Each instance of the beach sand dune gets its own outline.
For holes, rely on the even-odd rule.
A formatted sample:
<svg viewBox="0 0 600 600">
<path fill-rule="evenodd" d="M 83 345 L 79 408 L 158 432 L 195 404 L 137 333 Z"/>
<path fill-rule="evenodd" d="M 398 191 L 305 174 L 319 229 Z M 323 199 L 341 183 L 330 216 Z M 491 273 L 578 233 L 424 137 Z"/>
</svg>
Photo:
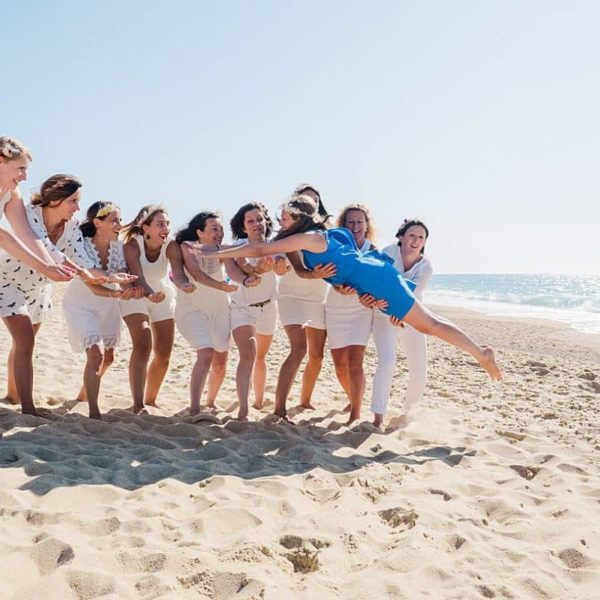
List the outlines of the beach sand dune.
<svg viewBox="0 0 600 600">
<path fill-rule="evenodd" d="M 327 357 L 315 397 L 316 411 L 291 410 L 296 426 L 279 423 L 270 416 L 276 372 L 286 353 L 285 339 L 279 332 L 273 347 L 266 408 L 252 411 L 250 423 L 236 423 L 224 409 L 197 419 L 177 415 L 187 406 L 187 380 L 194 355 L 179 336 L 158 408 L 138 417 L 128 413 L 127 334 L 104 381 L 100 404 L 106 419 L 100 423 L 85 418 L 86 406 L 73 401 L 81 381 L 83 358 L 71 355 L 59 310 L 42 328 L 35 353 L 36 403 L 47 410 L 48 419 L 24 416 L 7 405 L 0 405 L 0 597 L 20 599 L 157 598 L 261 599 L 332 598 L 366 599 L 597 598 L 600 585 L 600 340 L 548 322 L 493 318 L 452 309 L 443 312 L 496 348 L 506 377 L 504 384 L 491 383 L 469 357 L 434 341 L 430 343 L 430 379 L 422 411 L 407 427 L 402 420 L 401 400 L 407 377 L 404 359 L 399 359 L 386 432 L 373 432 L 366 402 L 363 423 L 350 430 L 343 425 L 345 401 Z M 224 408 L 235 402 L 234 357 L 219 401 Z M 365 362 L 370 382 L 376 361 L 371 349 Z M 0 335 L 6 353 L 10 342 L 4 329 Z M 6 373 L 0 369 L 0 386 L 5 386 Z M 299 391 L 295 388 L 289 405 L 294 406 Z"/>
</svg>

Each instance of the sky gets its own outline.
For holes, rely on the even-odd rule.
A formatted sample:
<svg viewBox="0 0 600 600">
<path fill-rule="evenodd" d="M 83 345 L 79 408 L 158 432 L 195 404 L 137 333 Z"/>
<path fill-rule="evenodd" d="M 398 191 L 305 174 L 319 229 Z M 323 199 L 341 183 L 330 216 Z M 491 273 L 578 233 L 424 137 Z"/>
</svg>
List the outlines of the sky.
<svg viewBox="0 0 600 600">
<path fill-rule="evenodd" d="M 328 211 L 335 215 L 346 203 L 366 203 L 373 213 L 379 247 L 393 243 L 396 230 L 405 217 L 420 217 L 431 229 L 426 251 L 438 273 L 600 273 L 600 69 L 599 2 L 571 0 L 454 0 L 198 1 L 110 0 L 102 2 L 15 0 L 0 7 L 3 35 L 0 134 L 14 136 L 31 148 L 34 158 L 27 181 L 20 187 L 25 197 L 53 173 L 71 172 L 83 180 L 83 209 L 99 199 L 115 201 L 128 221 L 146 203 L 164 203 L 175 231 L 201 210 L 220 210 L 226 223 L 243 203 L 259 200 L 274 212 L 300 182 L 310 182 L 320 190 Z"/>
</svg>

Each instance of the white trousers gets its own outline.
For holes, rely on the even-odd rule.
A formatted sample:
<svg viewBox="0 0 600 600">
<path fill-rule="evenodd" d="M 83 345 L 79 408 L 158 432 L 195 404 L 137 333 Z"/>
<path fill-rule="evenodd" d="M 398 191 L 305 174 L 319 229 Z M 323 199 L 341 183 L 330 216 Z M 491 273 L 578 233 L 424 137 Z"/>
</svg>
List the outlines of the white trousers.
<svg viewBox="0 0 600 600">
<path fill-rule="evenodd" d="M 385 414 L 389 400 L 396 359 L 396 342 L 399 341 L 407 359 L 409 378 L 405 396 L 405 408 L 413 407 L 418 404 L 424 392 L 427 380 L 427 355 L 426 336 L 405 323 L 404 328 L 392 326 L 387 315 L 375 314 L 372 332 L 378 358 L 378 362 L 373 381 L 371 405 L 371 412 L 378 414 Z"/>
</svg>

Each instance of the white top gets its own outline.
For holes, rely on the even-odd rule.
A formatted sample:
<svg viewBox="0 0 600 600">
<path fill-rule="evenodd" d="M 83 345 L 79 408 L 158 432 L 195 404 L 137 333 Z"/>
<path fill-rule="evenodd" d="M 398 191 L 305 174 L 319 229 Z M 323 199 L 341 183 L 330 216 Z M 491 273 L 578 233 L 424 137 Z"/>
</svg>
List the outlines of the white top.
<svg viewBox="0 0 600 600">
<path fill-rule="evenodd" d="M 401 248 L 395 243 L 384 248 L 382 252 L 390 256 L 394 261 L 394 266 L 405 278 L 414 282 L 417 286 L 413 293 L 421 302 L 424 291 L 432 277 L 433 272 L 433 268 L 432 264 L 427 257 L 423 256 L 405 273 L 401 253 Z"/>
<path fill-rule="evenodd" d="M 326 309 L 337 309 L 362 308 L 365 310 L 371 310 L 362 306 L 359 301 L 357 294 L 348 295 L 344 295 L 335 290 L 331 285 L 327 295 L 326 304 Z M 372 243 L 367 238 L 359 250 L 363 254 L 371 249 Z"/>
<path fill-rule="evenodd" d="M 278 286 L 278 296 L 288 296 L 302 300 L 321 304 L 325 302 L 328 288 L 328 284 L 322 279 L 307 279 L 300 277 L 293 268 L 280 278 Z M 299 252 L 301 259 L 303 258 L 302 252 Z"/>
<path fill-rule="evenodd" d="M 11 197 L 11 193 L 9 190 L 7 193 L 3 195 L 0 199 L 0 218 L 2 218 L 4 214 L 4 210 L 6 205 L 10 199 Z"/>
<path fill-rule="evenodd" d="M 240 282 L 238 285 L 238 290 L 230 294 L 231 301 L 242 306 L 248 306 L 252 304 L 263 302 L 270 299 L 275 299 L 277 295 L 277 276 L 272 270 L 259 275 L 261 279 L 260 285 L 254 287 L 244 287 Z M 260 261 L 256 258 L 248 258 L 249 263 L 254 266 Z M 248 243 L 246 239 L 236 241 L 233 245 L 243 245 Z"/>
<path fill-rule="evenodd" d="M 167 240 L 162 246 L 158 258 L 153 262 L 149 261 L 146 255 L 145 246 L 142 236 L 137 235 L 135 238 L 139 246 L 140 252 L 140 263 L 144 277 L 149 286 L 155 291 L 165 291 L 165 286 L 170 285 L 167 277 L 169 265 L 169 261 L 166 253 L 167 247 L 171 240 Z"/>
</svg>

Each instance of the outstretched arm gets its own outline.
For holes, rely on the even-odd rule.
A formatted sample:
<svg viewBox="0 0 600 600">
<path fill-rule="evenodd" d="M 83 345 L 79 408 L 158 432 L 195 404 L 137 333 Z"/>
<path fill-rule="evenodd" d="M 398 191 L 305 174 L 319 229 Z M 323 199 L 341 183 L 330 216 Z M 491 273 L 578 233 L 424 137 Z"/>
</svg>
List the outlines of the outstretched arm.
<svg viewBox="0 0 600 600">
<path fill-rule="evenodd" d="M 225 258 L 262 257 L 277 254 L 283 254 L 300 250 L 307 250 L 316 253 L 323 253 L 327 248 L 327 243 L 324 237 L 317 232 L 312 232 L 308 233 L 298 233 L 282 239 L 269 242 L 252 243 L 212 252 L 205 250 L 199 250 L 201 255 L 214 255 Z"/>
</svg>

